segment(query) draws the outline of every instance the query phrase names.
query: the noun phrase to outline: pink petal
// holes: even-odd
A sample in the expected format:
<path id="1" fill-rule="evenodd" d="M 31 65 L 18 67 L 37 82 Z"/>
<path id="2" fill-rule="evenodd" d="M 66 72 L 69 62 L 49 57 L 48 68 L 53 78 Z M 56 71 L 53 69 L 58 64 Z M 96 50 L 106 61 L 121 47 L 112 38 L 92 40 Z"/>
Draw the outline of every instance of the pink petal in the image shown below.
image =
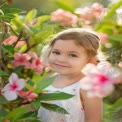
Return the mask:
<path id="1" fill-rule="evenodd" d="M 18 81 L 18 77 L 16 73 L 12 73 L 9 78 L 9 80 L 10 84 L 11 84 L 16 81 Z"/>
<path id="2" fill-rule="evenodd" d="M 33 58 L 38 58 L 37 54 L 34 52 L 29 52 L 30 57 Z"/>
<path id="3" fill-rule="evenodd" d="M 15 100 L 17 98 L 17 94 L 16 91 L 5 91 L 4 95 L 7 100 L 10 101 Z"/>
<path id="4" fill-rule="evenodd" d="M 6 84 L 2 90 L 3 92 L 7 90 L 11 90 L 9 89 L 10 87 L 10 83 L 9 83 L 7 84 Z"/>
<path id="5" fill-rule="evenodd" d="M 95 72 L 95 74 L 99 72 L 94 64 L 88 63 L 90 64 L 88 64 L 84 67 L 83 72 L 87 74 L 87 75 L 94 74 Z"/>
<path id="6" fill-rule="evenodd" d="M 89 78 L 90 77 L 86 77 L 82 78 L 82 80 L 80 82 L 80 87 L 85 90 L 88 90 L 92 88 L 93 87 L 93 83 L 92 82 Z"/>
<path id="7" fill-rule="evenodd" d="M 107 84 L 103 85 L 103 86 L 101 90 L 102 95 L 105 96 L 109 95 L 111 92 L 112 94 L 112 92 L 114 89 L 114 85 L 112 84 Z"/>
<path id="8" fill-rule="evenodd" d="M 14 59 L 17 60 L 21 57 L 21 53 L 15 53 L 14 55 Z"/>
<path id="9" fill-rule="evenodd" d="M 24 79 L 19 79 L 17 82 L 18 86 L 16 90 L 18 90 L 18 91 L 23 89 L 25 87 L 25 83 L 26 83 Z"/>

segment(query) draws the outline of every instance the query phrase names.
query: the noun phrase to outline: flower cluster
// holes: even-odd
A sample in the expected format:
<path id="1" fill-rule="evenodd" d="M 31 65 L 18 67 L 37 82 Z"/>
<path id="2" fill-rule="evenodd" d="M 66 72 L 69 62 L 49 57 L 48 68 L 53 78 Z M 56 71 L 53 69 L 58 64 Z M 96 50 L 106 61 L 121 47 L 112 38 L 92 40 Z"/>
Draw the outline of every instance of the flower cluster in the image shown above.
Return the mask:
<path id="1" fill-rule="evenodd" d="M 37 116 L 37 112 L 41 105 L 43 107 L 42 101 L 56 99 L 54 100 L 63 99 L 67 99 L 72 97 L 72 95 L 60 92 L 58 93 L 50 93 L 52 94 L 45 93 L 44 89 L 53 82 L 54 78 L 47 78 L 46 76 L 48 73 L 47 67 L 49 69 L 46 62 L 42 61 L 42 57 L 41 52 L 45 44 L 45 40 L 49 40 L 50 38 L 54 33 L 52 30 L 52 25 L 50 25 L 50 16 L 37 16 L 37 10 L 34 9 L 30 11 L 25 15 L 20 15 L 20 13 L 24 11 L 17 8 L 9 8 L 9 6 L 8 6 L 5 11 L 1 6 L 2 6 L 6 5 L 4 1 L 0 1 L 0 6 L 2 15 L 0 14 L 1 21 L 0 26 L 3 29 L 0 29 L 0 122 L 15 122 L 22 121 L 20 122 L 30 121 L 28 122 L 34 121 L 39 122 L 39 120 Z M 57 109 L 62 112 L 66 114 L 66 110 L 58 106 L 47 104 L 43 106 L 55 111 Z M 6 1 L 9 5 L 8 1 L 8 0 L 6 0 Z M 16 112 L 17 114 L 16 118 L 15 116 Z M 48 24 L 49 26 L 46 25 Z"/>
<path id="2" fill-rule="evenodd" d="M 52 13 L 51 12 L 51 16 L 44 15 L 45 16 L 37 16 L 37 10 L 33 10 L 27 13 L 27 15 L 18 15 L 23 11 L 17 8 L 12 10 L 8 8 L 5 10 L 1 8 L 6 2 L 2 1 L 0 3 L 1 12 L 0 16 L 1 20 L 0 28 L 0 121 L 5 122 L 14 122 L 18 120 L 22 122 L 29 121 L 38 121 L 38 117 L 34 114 L 39 107 L 40 107 L 41 101 L 49 100 L 67 99 L 73 96 L 68 94 L 62 93 L 57 93 L 45 94 L 44 88 L 51 84 L 54 79 L 53 78 L 45 79 L 44 77 L 50 69 L 49 64 L 48 66 L 45 58 L 43 63 L 40 54 L 44 46 L 50 39 L 55 33 L 62 29 L 62 26 L 66 27 L 78 27 L 89 28 L 96 31 L 100 37 L 100 41 L 103 52 L 107 55 L 108 62 L 106 62 L 97 66 L 89 64 L 84 71 L 86 73 L 86 77 L 83 78 L 81 82 L 81 86 L 83 89 L 88 91 L 88 96 L 98 96 L 103 97 L 108 95 L 114 90 L 114 86 L 118 81 L 122 81 L 122 44 L 122 38 L 121 34 L 122 32 L 121 25 L 113 21 L 113 17 L 116 14 L 112 11 L 116 11 L 117 7 L 121 6 L 121 1 L 118 1 L 117 4 L 113 5 L 113 8 L 109 9 L 104 8 L 102 4 L 96 3 L 88 7 L 78 8 L 73 11 L 66 11 L 62 9 L 59 9 Z M 58 106 L 52 106 L 47 104 L 47 108 L 52 110 L 56 110 Z M 31 108 L 30 105 L 37 109 L 32 113 L 27 111 Z M 12 2 L 12 0 L 5 0 L 10 5 Z M 50 21 L 50 17 L 51 17 L 51 21 L 55 22 L 55 27 Z M 65 110 L 59 107 L 58 109 L 64 112 Z M 29 107 L 24 105 L 29 103 Z M 14 117 L 17 112 L 18 116 Z M 46 54 L 43 55 L 46 56 Z"/>
<path id="3" fill-rule="evenodd" d="M 28 53 L 22 53 L 24 54 L 19 53 L 15 53 L 14 55 L 14 59 L 11 63 L 13 67 L 23 66 L 27 69 L 31 69 L 35 71 L 36 73 L 41 74 L 43 71 L 43 64 L 41 60 L 37 55 L 35 52 L 32 52 Z"/>
<path id="4" fill-rule="evenodd" d="M 51 19 L 52 21 L 56 21 L 60 23 L 61 25 L 66 26 L 71 26 L 69 27 L 73 26 L 71 27 L 75 26 L 80 23 L 81 25 L 87 27 L 84 25 L 89 25 L 93 24 L 92 25 L 99 21 L 99 20 L 103 18 L 107 10 L 107 8 L 103 8 L 105 7 L 101 4 L 99 3 L 94 3 L 94 4 L 88 7 L 80 8 L 76 8 L 76 10 L 74 10 L 74 13 L 71 13 L 71 12 L 60 9 L 57 10 L 52 13 L 51 14 Z"/>
<path id="5" fill-rule="evenodd" d="M 16 100 L 19 95 L 20 97 L 24 98 L 23 102 L 21 103 L 27 103 L 25 102 L 31 101 L 38 97 L 39 96 L 31 91 L 33 90 L 25 91 L 21 90 L 25 87 L 26 81 L 23 79 L 19 79 L 17 74 L 16 73 L 12 73 L 9 78 L 9 83 L 5 85 L 3 89 L 2 90 L 2 95 L 9 101 Z"/>
<path id="6" fill-rule="evenodd" d="M 55 21 L 54 22 L 56 21 L 60 23 L 61 25 L 66 26 L 72 26 L 76 24 L 78 20 L 78 17 L 74 14 L 73 14 L 70 12 L 60 9 L 56 10 L 55 12 L 51 13 L 51 21 Z"/>
<path id="7" fill-rule="evenodd" d="M 93 96 L 104 97 L 108 95 L 113 92 L 114 88 L 114 84 L 118 83 L 120 80 L 122 74 L 120 70 L 116 68 L 113 68 L 109 62 L 103 62 L 101 63 L 96 66 L 92 64 L 87 64 L 84 69 L 84 71 L 86 75 L 86 77 L 84 77 L 81 81 L 81 88 L 88 91 L 88 96 L 93 97 Z"/>

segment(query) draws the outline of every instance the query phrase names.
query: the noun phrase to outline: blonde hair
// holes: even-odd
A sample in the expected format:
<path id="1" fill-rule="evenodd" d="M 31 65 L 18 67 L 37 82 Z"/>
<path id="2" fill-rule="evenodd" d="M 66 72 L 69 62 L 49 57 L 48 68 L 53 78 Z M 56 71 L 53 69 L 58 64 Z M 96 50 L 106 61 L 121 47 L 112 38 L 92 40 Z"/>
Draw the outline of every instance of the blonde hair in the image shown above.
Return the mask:
<path id="1" fill-rule="evenodd" d="M 53 47 L 56 41 L 61 40 L 67 40 L 65 41 L 69 40 L 73 40 L 76 45 L 81 46 L 85 48 L 88 54 L 88 56 L 92 56 L 91 57 L 96 55 L 98 54 L 99 42 L 100 39 L 99 38 L 95 33 L 95 32 L 92 31 L 87 29 L 75 28 L 70 28 L 72 29 L 68 29 L 58 33 L 51 41 L 50 46 L 51 49 Z"/>

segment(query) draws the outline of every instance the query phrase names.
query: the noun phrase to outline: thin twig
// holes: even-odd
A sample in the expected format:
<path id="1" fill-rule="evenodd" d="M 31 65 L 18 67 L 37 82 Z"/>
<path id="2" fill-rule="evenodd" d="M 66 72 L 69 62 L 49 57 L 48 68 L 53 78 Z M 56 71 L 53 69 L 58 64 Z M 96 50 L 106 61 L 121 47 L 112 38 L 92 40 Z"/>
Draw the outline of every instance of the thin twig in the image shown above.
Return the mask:
<path id="1" fill-rule="evenodd" d="M 18 37 L 19 36 L 18 33 L 15 32 L 13 28 L 9 25 L 8 25 L 12 32 Z"/>

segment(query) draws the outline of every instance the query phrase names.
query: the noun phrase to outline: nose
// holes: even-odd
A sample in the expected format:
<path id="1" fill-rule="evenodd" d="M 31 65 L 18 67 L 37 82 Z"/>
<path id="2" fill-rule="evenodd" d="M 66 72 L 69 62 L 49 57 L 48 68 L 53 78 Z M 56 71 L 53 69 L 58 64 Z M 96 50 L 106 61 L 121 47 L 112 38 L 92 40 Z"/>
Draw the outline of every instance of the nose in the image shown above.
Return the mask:
<path id="1" fill-rule="evenodd" d="M 62 62 L 66 62 L 67 60 L 66 56 L 64 55 L 60 55 L 57 57 L 57 61 Z"/>

